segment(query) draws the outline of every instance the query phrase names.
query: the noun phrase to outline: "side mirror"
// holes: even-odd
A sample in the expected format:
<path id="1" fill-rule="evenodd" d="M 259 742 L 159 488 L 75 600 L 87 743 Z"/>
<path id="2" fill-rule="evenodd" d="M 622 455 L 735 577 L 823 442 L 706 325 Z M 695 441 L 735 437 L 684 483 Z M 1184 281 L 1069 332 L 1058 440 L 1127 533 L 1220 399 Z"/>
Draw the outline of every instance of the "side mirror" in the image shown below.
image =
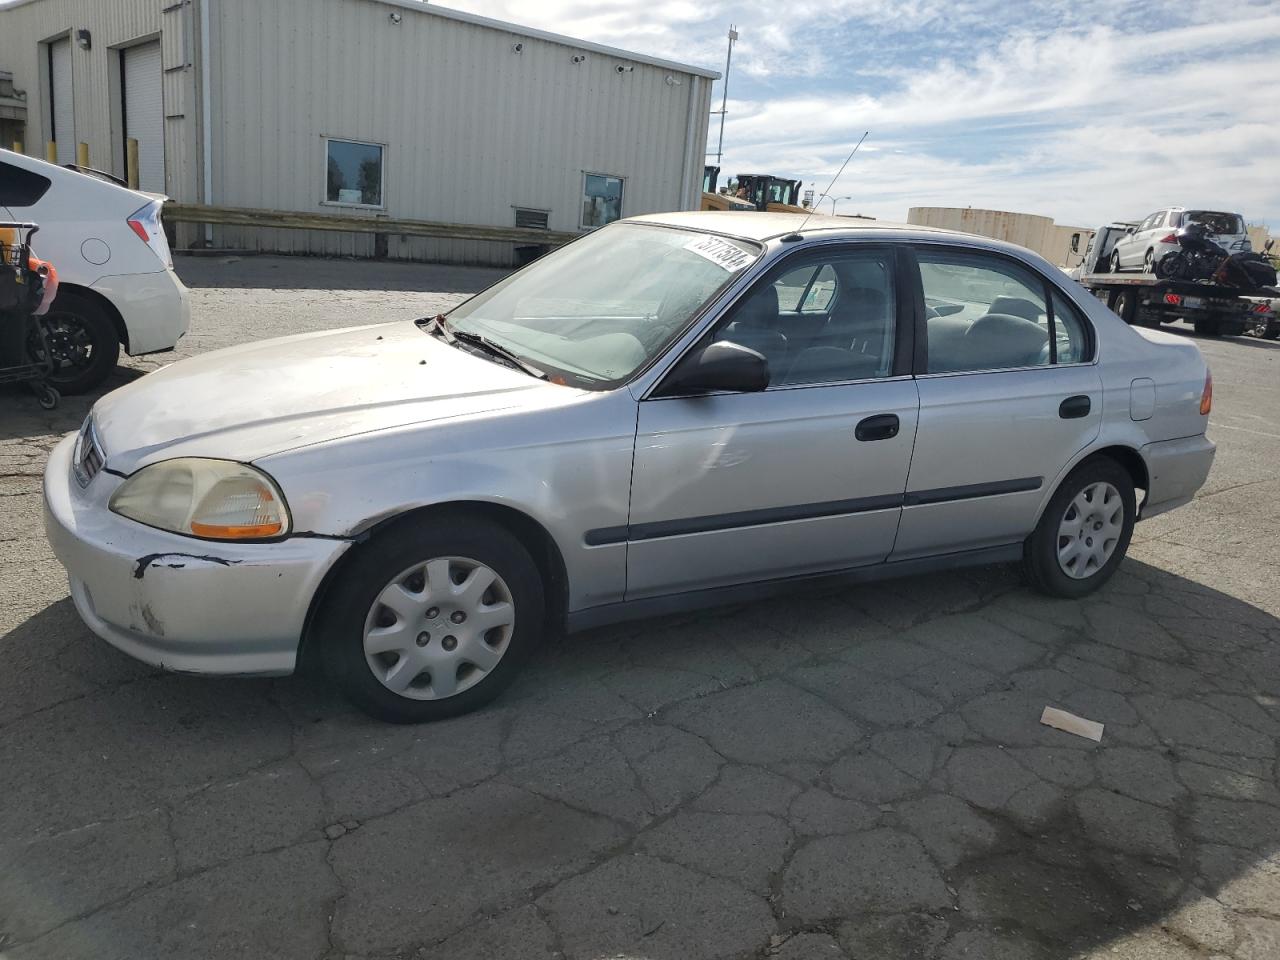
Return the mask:
<path id="1" fill-rule="evenodd" d="M 1124 231 L 1126 235 L 1132 235 L 1136 232 L 1134 227 L 1126 227 Z"/>
<path id="2" fill-rule="evenodd" d="M 1081 237 L 1079 233 L 1077 232 L 1072 235 L 1070 243 L 1070 248 L 1073 253 L 1079 253 L 1079 245 Z"/>
<path id="3" fill-rule="evenodd" d="M 768 363 L 763 355 L 739 344 L 728 341 L 716 341 L 685 358 L 667 379 L 659 393 L 665 396 L 722 391 L 733 392 L 758 392 L 767 388 L 770 378 Z"/>

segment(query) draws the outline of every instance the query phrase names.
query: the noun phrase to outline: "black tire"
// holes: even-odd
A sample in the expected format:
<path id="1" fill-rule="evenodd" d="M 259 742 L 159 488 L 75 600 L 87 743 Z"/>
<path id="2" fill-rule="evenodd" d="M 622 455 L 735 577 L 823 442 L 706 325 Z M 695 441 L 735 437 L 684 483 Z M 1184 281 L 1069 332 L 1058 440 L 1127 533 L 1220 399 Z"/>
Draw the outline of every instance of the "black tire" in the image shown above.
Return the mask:
<path id="1" fill-rule="evenodd" d="M 1144 258 L 1143 273 L 1149 274 L 1154 273 L 1154 269 L 1155 265 L 1154 260 L 1154 249 L 1148 250 Z"/>
<path id="2" fill-rule="evenodd" d="M 41 320 L 45 330 L 45 336 L 55 365 L 47 380 L 62 393 L 70 395 L 88 392 L 103 383 L 114 370 L 119 360 L 120 344 L 115 324 L 100 305 L 88 297 L 70 290 L 61 290 L 46 315 Z"/>
<path id="3" fill-rule="evenodd" d="M 1280 339 L 1280 324 L 1270 324 L 1264 328 L 1260 335 L 1263 339 L 1275 341 L 1274 340 Z"/>
<path id="4" fill-rule="evenodd" d="M 1115 292 L 1110 305 L 1112 310 L 1125 322 L 1130 325 L 1136 325 L 1139 321 L 1139 306 L 1137 292 L 1132 289 L 1122 289 Z"/>
<path id="5" fill-rule="evenodd" d="M 545 628 L 544 584 L 537 566 L 524 545 L 509 531 L 486 518 L 467 513 L 446 515 L 436 514 L 405 519 L 357 549 L 361 552 L 343 566 L 315 618 L 316 639 L 326 674 L 360 710 L 378 719 L 395 723 L 419 723 L 463 714 L 489 703 L 510 684 L 540 640 Z M 483 564 L 499 575 L 510 592 L 515 621 L 505 653 L 485 677 L 450 697 L 426 700 L 396 694 L 376 678 L 364 654 L 365 623 L 382 589 L 411 566 L 440 557 L 465 557 Z"/>
<path id="6" fill-rule="evenodd" d="M 1110 258 L 1111 273 L 1118 273 L 1122 271 L 1122 268 L 1118 251 L 1113 251 Z"/>
<path id="7" fill-rule="evenodd" d="M 1126 469 L 1110 457 L 1100 455 L 1089 458 L 1076 467 L 1063 481 L 1048 504 L 1035 531 L 1024 543 L 1023 570 L 1026 580 L 1034 589 L 1054 597 L 1073 599 L 1085 596 L 1100 588 L 1114 573 L 1127 551 L 1136 517 L 1136 500 L 1132 479 Z M 1109 483 L 1120 493 L 1124 511 L 1121 534 L 1107 562 L 1086 578 L 1077 579 L 1065 573 L 1058 561 L 1059 528 L 1072 501 L 1089 486 L 1101 482 Z"/>
<path id="8" fill-rule="evenodd" d="M 1194 329 L 1197 334 L 1208 336 L 1217 336 L 1219 333 L 1219 324 L 1217 320 L 1213 318 L 1203 317 L 1194 319 L 1193 323 Z"/>

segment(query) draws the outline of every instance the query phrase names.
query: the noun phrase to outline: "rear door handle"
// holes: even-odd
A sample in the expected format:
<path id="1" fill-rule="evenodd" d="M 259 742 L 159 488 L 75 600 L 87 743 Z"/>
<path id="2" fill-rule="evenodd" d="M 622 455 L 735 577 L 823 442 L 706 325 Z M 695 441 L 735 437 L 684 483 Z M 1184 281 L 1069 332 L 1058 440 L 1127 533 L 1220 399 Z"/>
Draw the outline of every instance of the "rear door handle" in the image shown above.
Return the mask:
<path id="1" fill-rule="evenodd" d="M 1088 395 L 1076 395 L 1063 400 L 1059 408 L 1059 416 L 1063 419 L 1073 419 L 1086 417 L 1091 412 L 1091 401 Z"/>
<path id="2" fill-rule="evenodd" d="M 893 414 L 883 414 L 869 417 L 859 422 L 855 430 L 855 438 L 860 441 L 873 441 L 893 438 L 899 433 L 900 423 L 898 416 Z"/>

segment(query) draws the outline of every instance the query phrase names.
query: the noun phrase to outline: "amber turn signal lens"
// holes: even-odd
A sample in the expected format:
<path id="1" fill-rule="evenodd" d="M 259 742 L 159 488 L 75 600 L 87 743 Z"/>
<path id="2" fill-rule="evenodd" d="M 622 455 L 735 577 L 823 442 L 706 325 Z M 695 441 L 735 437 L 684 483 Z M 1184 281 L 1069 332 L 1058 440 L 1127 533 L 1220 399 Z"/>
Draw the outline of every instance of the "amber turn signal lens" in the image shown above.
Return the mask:
<path id="1" fill-rule="evenodd" d="M 1200 406 L 1200 414 L 1206 417 L 1210 412 L 1212 407 L 1213 391 L 1212 377 L 1210 372 L 1207 371 Z"/>
<path id="2" fill-rule="evenodd" d="M 252 525 L 230 526 L 224 526 L 197 522 L 193 521 L 190 525 L 191 532 L 197 536 L 216 539 L 238 540 L 267 538 L 279 535 L 283 530 L 283 524 L 278 522 Z"/>

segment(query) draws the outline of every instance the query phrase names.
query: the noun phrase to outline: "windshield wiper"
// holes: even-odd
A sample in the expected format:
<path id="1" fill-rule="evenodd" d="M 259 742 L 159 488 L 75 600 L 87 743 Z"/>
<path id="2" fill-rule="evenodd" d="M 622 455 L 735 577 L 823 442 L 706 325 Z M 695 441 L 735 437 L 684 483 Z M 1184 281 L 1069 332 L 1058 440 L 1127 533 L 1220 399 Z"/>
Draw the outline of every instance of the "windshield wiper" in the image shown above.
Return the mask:
<path id="1" fill-rule="evenodd" d="M 437 315 L 431 321 L 448 342 L 458 341 L 478 349 L 538 379 L 549 380 L 548 374 L 509 349 L 479 334 L 458 330 L 450 326 L 443 315 Z"/>

